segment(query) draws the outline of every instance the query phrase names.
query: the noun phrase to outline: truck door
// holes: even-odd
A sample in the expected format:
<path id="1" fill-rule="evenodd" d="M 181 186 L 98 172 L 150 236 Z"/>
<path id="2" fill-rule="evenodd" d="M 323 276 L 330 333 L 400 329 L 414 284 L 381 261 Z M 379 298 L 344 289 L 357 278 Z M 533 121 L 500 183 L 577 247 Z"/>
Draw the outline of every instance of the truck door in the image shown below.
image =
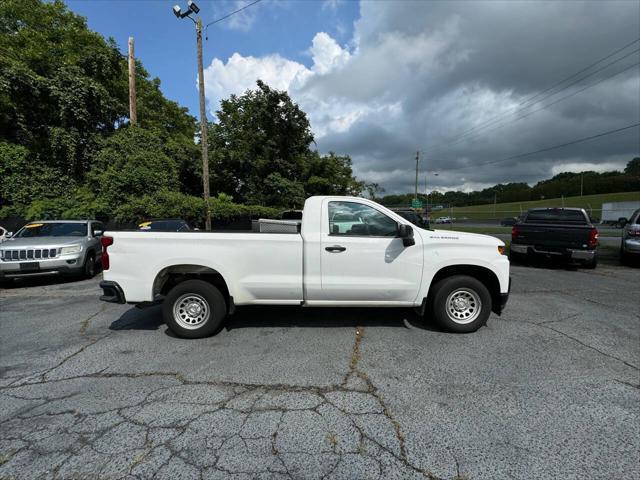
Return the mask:
<path id="1" fill-rule="evenodd" d="M 397 237 L 398 223 L 386 214 L 370 205 L 353 201 L 340 201 L 324 200 L 322 207 L 322 220 L 320 248 L 321 268 L 321 291 L 316 293 L 320 297 L 315 299 L 328 301 L 405 302 L 414 302 L 420 285 L 423 265 L 423 253 L 422 240 L 418 234 L 414 235 L 415 245 L 404 247 L 402 238 Z"/>

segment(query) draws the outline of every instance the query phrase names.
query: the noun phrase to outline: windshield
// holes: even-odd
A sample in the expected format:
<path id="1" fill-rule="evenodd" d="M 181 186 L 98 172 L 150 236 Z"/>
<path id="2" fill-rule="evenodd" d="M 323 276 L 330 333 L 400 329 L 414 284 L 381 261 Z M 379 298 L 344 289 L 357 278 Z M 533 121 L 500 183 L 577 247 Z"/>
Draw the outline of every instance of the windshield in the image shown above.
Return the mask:
<path id="1" fill-rule="evenodd" d="M 533 210 L 529 211 L 526 221 L 529 222 L 547 222 L 552 223 L 556 222 L 579 223 L 584 224 L 588 222 L 581 210 L 546 209 L 544 210 Z"/>
<path id="2" fill-rule="evenodd" d="M 31 223 L 24 226 L 15 236 L 17 238 L 53 237 L 75 236 L 80 237 L 87 236 L 87 224 L 79 223 Z"/>

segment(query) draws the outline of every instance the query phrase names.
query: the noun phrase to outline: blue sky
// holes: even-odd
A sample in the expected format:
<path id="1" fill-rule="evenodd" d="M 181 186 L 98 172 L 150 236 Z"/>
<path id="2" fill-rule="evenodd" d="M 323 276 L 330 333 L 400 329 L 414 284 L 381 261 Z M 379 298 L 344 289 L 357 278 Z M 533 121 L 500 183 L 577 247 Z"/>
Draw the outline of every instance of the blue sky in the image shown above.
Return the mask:
<path id="1" fill-rule="evenodd" d="M 187 19 L 179 20 L 172 14 L 172 6 L 176 4 L 186 8 L 186 0 L 161 1 L 157 0 L 128 1 L 124 0 L 69 0 L 65 2 L 71 10 L 87 18 L 89 27 L 107 37 L 113 37 L 123 52 L 127 51 L 128 36 L 134 36 L 136 57 L 141 61 L 152 77 L 156 76 L 161 79 L 161 87 L 167 97 L 189 108 L 192 114 L 198 115 L 196 55 L 194 24 Z M 359 5 L 357 1 L 321 1 L 311 0 L 285 1 L 264 0 L 241 13 L 208 29 L 208 40 L 204 41 L 204 68 L 216 57 L 224 61 L 234 53 L 258 57 L 276 53 L 310 67 L 311 59 L 308 50 L 312 39 L 317 32 L 325 31 L 343 45 L 352 38 L 354 20 L 358 17 Z M 215 1 L 197 0 L 201 16 L 205 24 L 251 2 L 251 0 Z"/>
<path id="2" fill-rule="evenodd" d="M 630 159 L 640 154 L 640 129 L 629 127 L 640 122 L 640 1 L 554 0 L 370 0 L 263 0 L 256 5 L 210 28 L 204 46 L 205 90 L 211 120 L 220 100 L 254 87 L 257 78 L 278 90 L 286 90 L 307 114 L 321 154 L 331 151 L 352 157 L 355 174 L 362 180 L 379 183 L 389 193 L 413 191 L 415 174 L 415 151 L 421 150 L 421 180 L 437 190 L 474 190 L 501 183 L 526 181 L 531 184 L 564 171 L 621 170 Z M 112 36 L 125 53 L 128 36 L 136 37 L 136 54 L 150 74 L 160 78 L 163 92 L 198 116 L 194 23 L 176 19 L 171 8 L 179 0 L 67 0 L 70 9 L 87 18 L 89 27 L 107 37 Z M 205 24 L 251 2 L 251 0 L 198 1 Z M 544 148 L 630 126 L 620 132 L 549 151 Z M 493 168 L 482 165 L 516 156 Z M 519 154 L 541 150 L 545 153 L 523 157 Z"/>

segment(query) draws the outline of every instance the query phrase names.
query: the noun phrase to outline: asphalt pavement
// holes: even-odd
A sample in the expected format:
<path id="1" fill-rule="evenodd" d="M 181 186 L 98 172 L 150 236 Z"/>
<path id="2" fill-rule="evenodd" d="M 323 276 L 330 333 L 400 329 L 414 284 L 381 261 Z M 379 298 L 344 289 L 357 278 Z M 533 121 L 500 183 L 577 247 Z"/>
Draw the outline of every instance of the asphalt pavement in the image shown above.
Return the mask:
<path id="1" fill-rule="evenodd" d="M 512 267 L 513 287 L 507 310 L 473 335 L 447 334 L 405 309 L 371 309 L 240 308 L 218 336 L 199 340 L 175 339 L 162 322 L 158 307 L 142 309 L 99 302 L 98 278 L 88 281 L 35 281 L 0 290 L 0 478 L 128 478 L 328 478 L 528 479 L 535 478 L 640 478 L 640 270 L 606 263 L 593 271 L 555 266 Z"/>

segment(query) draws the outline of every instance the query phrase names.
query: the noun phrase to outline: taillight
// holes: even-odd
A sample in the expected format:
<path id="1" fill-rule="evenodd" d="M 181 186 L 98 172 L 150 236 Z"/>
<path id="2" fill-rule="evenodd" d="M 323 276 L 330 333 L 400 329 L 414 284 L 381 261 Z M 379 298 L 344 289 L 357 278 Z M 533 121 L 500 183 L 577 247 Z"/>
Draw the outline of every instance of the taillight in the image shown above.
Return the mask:
<path id="1" fill-rule="evenodd" d="M 101 261 L 103 270 L 108 270 L 110 266 L 110 262 L 109 257 L 107 250 L 108 246 L 113 245 L 114 241 L 113 237 L 105 236 L 101 236 L 102 254 L 102 259 Z"/>
<path id="2" fill-rule="evenodd" d="M 520 232 L 518 226 L 513 226 L 512 229 L 511 238 L 512 236 L 512 241 L 516 239 L 518 236 Z"/>
<path id="3" fill-rule="evenodd" d="M 589 233 L 588 246 L 591 247 L 596 247 L 598 243 L 598 232 L 596 228 L 592 228 Z"/>
<path id="4" fill-rule="evenodd" d="M 631 236 L 635 236 L 640 237 L 640 227 L 630 227 L 628 231 L 628 235 Z"/>

